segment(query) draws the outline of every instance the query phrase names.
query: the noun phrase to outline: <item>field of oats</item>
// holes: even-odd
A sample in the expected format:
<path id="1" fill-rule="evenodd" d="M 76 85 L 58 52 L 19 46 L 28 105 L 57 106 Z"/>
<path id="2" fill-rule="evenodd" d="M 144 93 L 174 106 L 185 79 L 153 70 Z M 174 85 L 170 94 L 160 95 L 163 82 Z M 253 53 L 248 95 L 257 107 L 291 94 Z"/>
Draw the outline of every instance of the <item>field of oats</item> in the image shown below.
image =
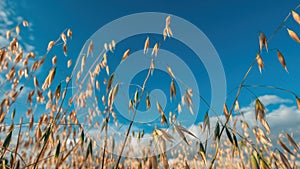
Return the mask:
<path id="1" fill-rule="evenodd" d="M 172 17 L 168 16 L 162 23 L 163 27 L 161 41 L 146 35 L 142 44 L 143 48 L 143 53 L 151 56 L 146 75 L 140 84 L 129 84 L 135 88 L 132 97 L 126 102 L 128 111 L 132 115 L 126 127 L 118 133 L 114 131 L 119 125 L 120 114 L 115 111 L 114 103 L 118 95 L 122 95 L 122 81 L 117 81 L 116 74 L 110 71 L 110 59 L 118 45 L 113 39 L 109 42 L 102 44 L 100 52 L 95 52 L 99 46 L 95 46 L 92 40 L 88 40 L 77 62 L 68 57 L 68 46 L 72 41 L 73 29 L 66 29 L 50 41 L 43 55 L 37 56 L 34 51 L 25 52 L 22 47 L 23 42 L 19 35 L 31 24 L 25 20 L 5 31 L 1 36 L 10 42 L 0 48 L 0 71 L 3 78 L 0 85 L 2 93 L 0 103 L 0 168 L 129 168 L 204 168 L 242 168 L 265 169 L 280 168 L 293 169 L 300 168 L 300 140 L 296 140 L 293 132 L 281 130 L 277 138 L 271 138 L 272 129 L 267 118 L 267 109 L 260 97 L 255 95 L 249 88 L 264 88 L 289 94 L 300 111 L 300 96 L 288 89 L 270 85 L 247 84 L 248 75 L 256 66 L 262 74 L 265 66 L 263 58 L 271 50 L 269 44 L 276 32 L 280 30 L 286 31 L 288 36 L 296 43 L 300 43 L 297 33 L 284 24 L 289 20 L 300 24 L 300 18 L 297 9 L 291 11 L 273 32 L 259 33 L 257 38 L 259 48 L 243 77 L 237 88 L 232 93 L 228 93 L 228 100 L 223 106 L 223 114 L 218 113 L 213 110 L 205 99 L 191 88 L 177 76 L 172 66 L 165 64 L 165 70 L 168 74 L 168 86 L 169 96 L 172 101 L 174 111 L 166 112 L 159 101 L 154 102 L 148 93 L 147 88 L 155 71 L 157 60 L 160 56 L 160 46 L 168 43 L 168 39 L 173 38 Z M 194 97 L 199 97 L 208 109 L 204 114 L 197 133 L 181 124 L 177 117 L 179 113 L 193 113 Z M 147 109 L 154 107 L 159 116 L 160 124 L 154 127 L 152 131 L 147 133 L 134 127 L 136 115 L 141 105 Z M 249 90 L 250 95 L 255 97 L 251 116 L 244 114 L 239 105 L 240 93 Z M 288 68 L 283 54 L 280 49 L 275 48 L 277 56 L 273 57 L 283 66 L 282 70 L 288 72 Z M 121 57 L 118 65 L 123 64 L 131 57 L 131 49 L 135 47 L 128 46 Z M 67 59 L 65 66 L 58 64 L 58 55 L 52 53 L 54 49 L 64 54 Z M 187 87 L 180 99 L 175 99 L 178 95 L 178 83 L 184 83 Z M 20 101 L 26 105 L 25 114 L 20 114 L 14 105 Z M 44 63 L 51 63 L 46 69 L 40 70 Z M 87 60 L 93 59 L 91 66 L 86 66 Z M 47 72 L 46 76 L 41 76 L 40 71 Z M 190 111 L 184 112 L 183 107 Z M 28 90 L 28 85 L 34 87 Z M 77 90 L 71 90 L 75 85 Z M 272 35 L 267 38 L 266 34 Z"/>

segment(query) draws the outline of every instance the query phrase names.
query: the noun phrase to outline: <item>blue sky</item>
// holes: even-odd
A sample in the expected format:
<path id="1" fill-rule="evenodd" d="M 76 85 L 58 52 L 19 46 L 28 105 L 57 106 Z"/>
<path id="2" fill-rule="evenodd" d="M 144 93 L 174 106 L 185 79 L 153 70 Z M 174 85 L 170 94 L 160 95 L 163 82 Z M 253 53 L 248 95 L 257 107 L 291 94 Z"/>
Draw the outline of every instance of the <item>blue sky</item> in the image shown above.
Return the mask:
<path id="1" fill-rule="evenodd" d="M 223 64 L 226 76 L 227 87 L 227 91 L 230 91 L 238 85 L 247 69 L 254 58 L 258 49 L 258 36 L 260 31 L 263 31 L 268 37 L 276 28 L 291 10 L 299 4 L 293 1 L 274 1 L 270 0 L 245 2 L 241 1 L 162 1 L 155 0 L 151 1 L 134 0 L 129 2 L 112 0 L 106 1 L 93 1 L 89 0 L 81 1 L 62 1 L 58 0 L 48 1 L 42 1 L 32 0 L 29 2 L 24 0 L 20 1 L 8 1 L 3 3 L 8 12 L 7 16 L 12 23 L 16 23 L 20 15 L 30 23 L 29 31 L 24 31 L 24 38 L 41 56 L 45 51 L 50 40 L 56 39 L 65 28 L 71 28 L 73 32 L 73 38 L 69 44 L 69 48 L 68 57 L 72 58 L 74 62 L 79 54 L 85 42 L 93 33 L 106 24 L 120 17 L 139 12 L 160 12 L 167 13 L 181 17 L 192 23 L 205 33 L 214 46 L 218 53 Z M 269 44 L 270 49 L 269 53 L 263 52 L 262 56 L 265 63 L 265 68 L 261 76 L 256 66 L 248 77 L 247 84 L 273 85 L 278 87 L 290 89 L 296 93 L 300 94 L 300 82 L 298 65 L 300 64 L 300 45 L 293 41 L 288 35 L 285 26 L 293 30 L 300 33 L 300 26 L 295 23 L 290 16 L 283 28 L 279 30 Z M 258 96 L 269 94 L 291 99 L 293 104 L 289 104 L 291 107 L 294 103 L 294 96 L 274 90 L 262 89 L 250 89 Z M 240 104 L 246 107 L 254 100 L 254 96 L 246 91 L 241 94 Z M 286 60 L 289 73 L 286 73 L 277 60 L 276 48 L 280 49 Z M 50 64 L 43 67 L 43 70 L 50 70 Z M 197 64 L 190 67 L 195 70 L 201 63 Z M 62 60 L 62 65 L 64 68 L 66 60 Z M 47 76 L 48 71 L 43 75 L 43 71 L 41 76 Z M 203 88 L 204 95 L 209 95 Z M 12 28 L 13 24 L 7 26 Z M 61 53 L 59 57 L 64 58 Z M 201 80 L 202 76 L 197 79 Z M 205 86 L 210 84 L 202 84 Z"/>
<path id="2" fill-rule="evenodd" d="M 133 13 L 150 11 L 163 12 L 173 14 L 183 18 L 194 24 L 206 34 L 218 52 L 224 66 L 229 90 L 237 86 L 241 79 L 244 73 L 255 56 L 258 48 L 258 32 L 263 31 L 267 36 L 271 34 L 288 13 L 292 9 L 297 5 L 294 1 L 255 1 L 251 2 L 231 1 L 221 2 L 223 1 L 186 1 L 182 2 L 166 1 L 153 1 L 149 2 L 145 1 L 132 1 L 128 2 L 111 0 L 113 1 L 79 1 L 76 3 L 73 1 L 50 1 L 46 2 L 38 1 L 33 1 L 27 4 L 23 1 L 14 4 L 15 12 L 32 23 L 32 33 L 35 39 L 32 44 L 42 53 L 49 41 L 58 35 L 66 28 L 72 28 L 74 35 L 70 48 L 70 56 L 77 56 L 86 40 L 97 30 L 109 22 L 120 17 Z M 281 68 L 277 61 L 276 51 L 271 51 L 269 55 L 263 56 L 266 68 L 262 76 L 257 73 L 257 69 L 250 74 L 249 82 L 255 83 L 272 84 L 282 87 L 291 89 L 299 93 L 300 79 L 296 77 L 299 71 L 297 68 L 300 58 L 296 56 L 300 50 L 298 44 L 294 42 L 289 38 L 285 29 L 280 29 L 269 45 L 270 49 L 275 48 L 279 48 L 286 57 L 287 65 L 290 73 L 286 74 Z M 286 25 L 297 30 L 299 29 L 290 17 Z"/>

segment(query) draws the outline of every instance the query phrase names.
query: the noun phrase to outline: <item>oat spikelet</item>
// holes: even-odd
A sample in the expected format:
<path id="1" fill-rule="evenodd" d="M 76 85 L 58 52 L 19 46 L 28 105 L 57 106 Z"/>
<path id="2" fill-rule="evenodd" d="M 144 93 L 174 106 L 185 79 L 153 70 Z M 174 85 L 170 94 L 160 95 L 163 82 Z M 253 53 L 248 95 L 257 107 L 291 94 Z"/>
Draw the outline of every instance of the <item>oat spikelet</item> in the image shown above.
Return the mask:
<path id="1" fill-rule="evenodd" d="M 166 26 L 167 28 L 170 24 L 171 18 L 169 15 L 166 19 Z"/>
<path id="2" fill-rule="evenodd" d="M 68 44 L 64 43 L 63 48 L 64 55 L 67 56 L 67 45 Z"/>
<path id="3" fill-rule="evenodd" d="M 20 27 L 18 26 L 16 26 L 15 30 L 17 35 L 19 35 L 20 31 Z"/>
<path id="4" fill-rule="evenodd" d="M 151 55 L 157 56 L 158 55 L 159 45 L 160 44 L 156 43 L 153 48 Z"/>
<path id="5" fill-rule="evenodd" d="M 52 64 L 55 65 L 56 65 L 57 59 L 56 55 L 54 56 L 53 56 L 52 60 Z"/>
<path id="6" fill-rule="evenodd" d="M 72 60 L 70 60 L 72 59 L 68 60 L 67 65 L 68 68 L 70 68 L 72 64 Z"/>
<path id="7" fill-rule="evenodd" d="M 293 31 L 287 28 L 288 33 L 291 38 L 295 41 L 299 43 L 300 43 L 300 40 L 297 34 Z"/>
<path id="8" fill-rule="evenodd" d="M 277 51 L 278 59 L 281 64 L 282 65 L 286 72 L 288 72 L 288 71 L 284 57 L 280 51 L 278 49 Z"/>
<path id="9" fill-rule="evenodd" d="M 34 78 L 34 84 L 35 88 L 39 88 L 39 84 L 37 79 L 35 75 Z"/>
<path id="10" fill-rule="evenodd" d="M 50 87 L 51 84 L 54 78 L 56 72 L 56 68 L 52 68 L 49 73 L 47 77 L 42 86 L 42 90 L 44 90 Z"/>
<path id="11" fill-rule="evenodd" d="M 292 10 L 292 12 L 291 12 L 294 20 L 299 24 L 300 24 L 300 18 L 299 14 Z"/>
<path id="12" fill-rule="evenodd" d="M 47 48 L 47 52 L 49 52 L 51 50 L 55 43 L 54 41 L 50 41 Z"/>
<path id="13" fill-rule="evenodd" d="M 170 90 L 170 97 L 171 99 L 176 97 L 176 89 L 175 85 L 174 80 L 171 81 Z"/>
<path id="14" fill-rule="evenodd" d="M 154 59 L 151 60 L 150 69 L 151 75 L 153 75 L 154 67 Z"/>
<path id="15" fill-rule="evenodd" d="M 150 109 L 151 105 L 150 101 L 150 97 L 149 94 L 147 94 L 146 99 L 146 105 L 147 109 Z"/>
<path id="16" fill-rule="evenodd" d="M 234 108 L 234 111 L 239 111 L 240 109 L 239 103 L 238 100 L 236 100 Z"/>
<path id="17" fill-rule="evenodd" d="M 86 62 L 86 56 L 83 56 L 81 60 L 81 71 L 82 73 Z"/>
<path id="18" fill-rule="evenodd" d="M 262 69 L 264 68 L 264 63 L 260 55 L 261 54 L 257 54 L 256 59 L 259 69 L 260 73 L 262 73 Z"/>
<path id="19" fill-rule="evenodd" d="M 147 37 L 147 38 L 144 45 L 144 54 L 146 54 L 148 50 L 150 41 L 149 37 Z"/>
<path id="20" fill-rule="evenodd" d="M 264 33 L 262 31 L 259 36 L 259 41 L 260 51 L 262 51 L 262 48 L 265 47 L 267 52 L 268 52 L 268 48 L 267 39 Z"/>
<path id="21" fill-rule="evenodd" d="M 67 43 L 67 39 L 65 34 L 63 33 L 61 33 L 61 38 L 65 45 Z"/>
<path id="22" fill-rule="evenodd" d="M 12 31 L 8 30 L 6 32 L 6 39 L 9 39 L 11 36 L 11 32 Z"/>
<path id="23" fill-rule="evenodd" d="M 72 38 L 72 32 L 69 28 L 67 31 L 67 35 L 71 40 Z"/>
<path id="24" fill-rule="evenodd" d="M 173 72 L 171 68 L 172 67 L 167 66 L 167 70 L 169 74 L 172 79 L 175 79 L 174 73 Z"/>
<path id="25" fill-rule="evenodd" d="M 24 27 L 28 27 L 29 24 L 28 23 L 26 20 L 23 20 L 22 24 Z"/>
<path id="26" fill-rule="evenodd" d="M 88 57 L 90 53 L 93 55 L 93 41 L 90 41 L 88 48 L 87 55 Z"/>
<path id="27" fill-rule="evenodd" d="M 227 105 L 226 104 L 225 102 L 223 106 L 223 111 L 226 118 L 227 119 L 230 117 L 229 114 L 230 116 Z"/>
<path id="28" fill-rule="evenodd" d="M 128 49 L 124 52 L 121 62 L 125 61 L 127 57 L 128 57 L 130 53 L 130 49 Z"/>

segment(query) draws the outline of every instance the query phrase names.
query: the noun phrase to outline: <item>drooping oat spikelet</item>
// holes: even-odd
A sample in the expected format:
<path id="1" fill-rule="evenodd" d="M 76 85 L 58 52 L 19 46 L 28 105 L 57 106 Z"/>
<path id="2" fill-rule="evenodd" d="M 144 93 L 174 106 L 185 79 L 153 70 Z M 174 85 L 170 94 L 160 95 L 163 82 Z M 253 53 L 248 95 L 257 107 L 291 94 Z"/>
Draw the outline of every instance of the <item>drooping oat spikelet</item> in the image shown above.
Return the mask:
<path id="1" fill-rule="evenodd" d="M 288 72 L 288 71 L 284 57 L 280 51 L 278 49 L 277 51 L 278 59 L 281 64 L 282 65 L 286 72 Z"/>
<path id="2" fill-rule="evenodd" d="M 146 99 L 146 108 L 149 109 L 150 109 L 151 105 L 150 101 L 150 97 L 149 94 L 147 94 Z"/>
<path id="3" fill-rule="evenodd" d="M 81 60 L 81 67 L 80 72 L 83 72 L 84 67 L 86 63 L 86 56 L 84 55 Z"/>
<path id="4" fill-rule="evenodd" d="M 124 52 L 121 62 L 125 61 L 127 57 L 128 57 L 130 53 L 130 49 L 128 49 Z"/>
<path id="5" fill-rule="evenodd" d="M 170 87 L 170 97 L 171 99 L 176 97 L 176 89 L 175 84 L 173 79 L 172 79 Z"/>
<path id="6" fill-rule="evenodd" d="M 66 42 L 65 44 L 64 42 L 63 49 L 64 55 L 67 56 L 67 50 L 68 52 L 67 46 Z"/>
<path id="7" fill-rule="evenodd" d="M 151 60 L 150 69 L 151 75 L 153 75 L 154 67 L 154 59 Z"/>
<path id="8" fill-rule="evenodd" d="M 16 26 L 15 30 L 17 35 L 19 35 L 20 31 L 20 27 L 18 26 Z"/>
<path id="9" fill-rule="evenodd" d="M 67 64 L 67 68 L 70 68 L 72 64 L 72 60 L 70 60 L 72 59 L 68 60 Z"/>
<path id="10" fill-rule="evenodd" d="M 256 59 L 259 69 L 260 73 L 262 73 L 262 69 L 264 68 L 264 63 L 260 55 L 261 54 L 257 54 Z"/>
<path id="11" fill-rule="evenodd" d="M 151 55 L 157 56 L 158 55 L 159 45 L 160 44 L 156 43 L 153 48 Z"/>
<path id="12" fill-rule="evenodd" d="M 261 120 L 259 119 L 264 119 L 265 115 L 265 108 L 264 106 L 258 98 L 257 98 L 255 102 L 255 117 L 256 121 L 257 119 Z"/>
<path id="13" fill-rule="evenodd" d="M 72 32 L 69 28 L 67 31 L 67 35 L 71 40 L 72 38 Z"/>
<path id="14" fill-rule="evenodd" d="M 55 67 L 57 60 L 57 56 L 55 54 L 52 58 L 52 63 Z"/>
<path id="15" fill-rule="evenodd" d="M 52 68 L 49 72 L 48 76 L 47 77 L 42 86 L 42 90 L 44 90 L 50 87 L 51 84 L 54 78 L 56 72 L 56 68 Z"/>
<path id="16" fill-rule="evenodd" d="M 265 47 L 267 52 L 268 52 L 268 46 L 266 37 L 264 33 L 262 31 L 259 36 L 259 41 L 260 51 L 262 51 L 262 48 Z"/>
<path id="17" fill-rule="evenodd" d="M 293 10 L 291 12 L 294 20 L 299 24 L 300 24 L 300 17 L 298 13 Z"/>
<path id="18" fill-rule="evenodd" d="M 234 108 L 234 111 L 239 111 L 240 109 L 239 103 L 238 100 L 236 100 Z"/>
<path id="19" fill-rule="evenodd" d="M 293 31 L 287 28 L 288 33 L 291 38 L 295 41 L 299 43 L 300 43 L 300 40 L 297 34 Z"/>
<path id="20" fill-rule="evenodd" d="M 230 117 L 229 114 L 228 108 L 225 102 L 223 106 L 223 111 L 226 118 L 227 119 Z"/>
<path id="21" fill-rule="evenodd" d="M 88 57 L 90 53 L 93 55 L 93 41 L 90 41 L 88 48 L 87 55 Z"/>
<path id="22" fill-rule="evenodd" d="M 61 33 L 61 38 L 65 45 L 67 43 L 67 39 L 65 34 L 63 33 Z"/>
<path id="23" fill-rule="evenodd" d="M 50 41 L 47 48 L 47 52 L 49 52 L 51 50 L 55 43 L 55 41 Z"/>
<path id="24" fill-rule="evenodd" d="M 114 78 L 114 72 L 110 77 L 107 83 L 106 93 L 107 92 L 110 90 L 110 89 L 112 85 Z"/>
<path id="25" fill-rule="evenodd" d="M 35 75 L 34 78 L 34 84 L 35 88 L 39 88 L 39 84 L 37 79 Z"/>
<path id="26" fill-rule="evenodd" d="M 12 31 L 8 30 L 6 32 L 6 39 L 9 39 L 11 36 L 11 32 Z"/>
<path id="27" fill-rule="evenodd" d="M 150 39 L 148 36 L 147 38 L 144 45 L 144 54 L 146 54 L 148 50 L 150 41 Z"/>
<path id="28" fill-rule="evenodd" d="M 171 68 L 172 67 L 167 66 L 167 70 L 169 74 L 172 79 L 175 79 L 174 73 L 173 72 Z"/>
<path id="29" fill-rule="evenodd" d="M 167 124 L 168 125 L 167 119 L 165 115 L 164 111 L 161 106 L 157 101 L 156 103 L 157 109 L 159 113 L 161 116 L 161 123 L 163 124 Z"/>
<path id="30" fill-rule="evenodd" d="M 26 20 L 23 20 L 22 24 L 24 27 L 28 27 L 29 24 L 28 23 Z"/>

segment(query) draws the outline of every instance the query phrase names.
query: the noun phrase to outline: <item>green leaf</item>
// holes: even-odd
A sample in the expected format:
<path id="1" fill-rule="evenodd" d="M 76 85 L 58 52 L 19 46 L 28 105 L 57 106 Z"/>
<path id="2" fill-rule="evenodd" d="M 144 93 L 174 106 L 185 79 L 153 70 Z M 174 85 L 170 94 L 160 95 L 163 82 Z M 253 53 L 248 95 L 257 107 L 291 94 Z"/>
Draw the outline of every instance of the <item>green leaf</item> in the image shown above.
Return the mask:
<path id="1" fill-rule="evenodd" d="M 84 141 L 85 133 L 84 135 L 84 130 L 82 130 L 80 140 L 81 138 L 81 145 L 83 145 Z"/>
<path id="2" fill-rule="evenodd" d="M 236 137 L 234 133 L 233 134 L 234 145 L 238 148 L 240 148 L 238 146 L 238 142 Z"/>
<path id="3" fill-rule="evenodd" d="M 225 127 L 225 130 L 228 138 L 232 145 L 233 143 L 234 145 L 233 140 L 231 134 L 227 127 Z"/>
<path id="4" fill-rule="evenodd" d="M 4 143 L 3 143 L 2 147 L 6 149 L 9 145 L 11 141 L 12 131 L 13 130 L 11 130 L 5 139 Z"/>
<path id="5" fill-rule="evenodd" d="M 259 169 L 260 168 L 258 163 L 257 160 L 253 154 L 252 152 L 251 157 L 251 169 Z"/>
<path id="6" fill-rule="evenodd" d="M 55 157 L 55 158 L 59 158 L 58 157 L 60 153 L 60 148 L 61 146 L 60 139 L 56 148 Z"/>
<path id="7" fill-rule="evenodd" d="M 93 156 L 92 147 L 92 140 L 90 140 L 87 151 L 86 156 L 87 159 L 89 155 Z"/>
<path id="8" fill-rule="evenodd" d="M 214 132 L 214 138 L 213 139 L 214 141 L 217 140 L 219 141 L 220 136 L 219 138 L 220 127 L 218 122 L 217 121 L 216 126 Z"/>

